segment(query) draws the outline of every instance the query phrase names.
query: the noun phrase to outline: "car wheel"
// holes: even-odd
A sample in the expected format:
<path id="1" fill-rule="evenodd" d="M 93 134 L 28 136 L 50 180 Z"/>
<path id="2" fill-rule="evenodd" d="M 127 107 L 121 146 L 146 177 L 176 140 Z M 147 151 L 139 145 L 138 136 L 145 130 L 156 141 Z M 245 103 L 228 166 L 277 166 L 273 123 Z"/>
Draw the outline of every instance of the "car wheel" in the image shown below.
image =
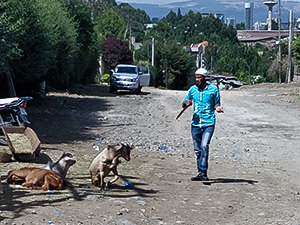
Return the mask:
<path id="1" fill-rule="evenodd" d="M 114 93 L 118 90 L 115 88 L 114 88 L 111 84 L 109 89 L 110 93 Z"/>
<path id="2" fill-rule="evenodd" d="M 135 91 L 136 94 L 140 94 L 141 92 L 141 86 L 139 84 L 137 88 Z"/>

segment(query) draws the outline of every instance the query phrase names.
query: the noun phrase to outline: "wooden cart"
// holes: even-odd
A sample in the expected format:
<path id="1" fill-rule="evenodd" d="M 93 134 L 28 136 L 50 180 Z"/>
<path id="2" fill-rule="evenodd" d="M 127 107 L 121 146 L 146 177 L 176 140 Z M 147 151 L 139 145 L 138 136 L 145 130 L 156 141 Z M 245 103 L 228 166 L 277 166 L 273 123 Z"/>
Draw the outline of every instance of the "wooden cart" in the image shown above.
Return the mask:
<path id="1" fill-rule="evenodd" d="M 39 156 L 40 152 L 40 147 L 41 143 L 35 132 L 29 127 L 4 126 L 2 129 L 3 133 L 5 136 L 6 141 L 13 156 L 15 160 L 23 162 L 28 162 L 32 160 L 37 156 Z"/>

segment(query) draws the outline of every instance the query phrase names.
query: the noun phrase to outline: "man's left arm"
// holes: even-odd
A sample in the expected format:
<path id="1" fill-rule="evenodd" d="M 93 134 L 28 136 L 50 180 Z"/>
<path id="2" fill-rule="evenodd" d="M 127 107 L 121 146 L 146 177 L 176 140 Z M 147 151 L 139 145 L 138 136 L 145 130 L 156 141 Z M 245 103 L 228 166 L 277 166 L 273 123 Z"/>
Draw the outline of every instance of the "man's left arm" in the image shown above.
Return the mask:
<path id="1" fill-rule="evenodd" d="M 216 91 L 215 99 L 215 103 L 214 110 L 219 113 L 223 113 L 224 111 L 223 112 L 223 107 L 221 106 L 220 99 L 220 94 L 218 88 Z"/>

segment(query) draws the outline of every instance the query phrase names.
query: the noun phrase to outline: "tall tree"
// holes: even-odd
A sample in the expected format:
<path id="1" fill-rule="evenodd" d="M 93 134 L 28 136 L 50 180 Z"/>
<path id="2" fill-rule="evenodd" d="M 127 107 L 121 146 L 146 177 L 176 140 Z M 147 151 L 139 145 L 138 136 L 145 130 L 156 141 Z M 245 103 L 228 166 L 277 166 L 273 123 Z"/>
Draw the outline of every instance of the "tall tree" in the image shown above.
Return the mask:
<path id="1" fill-rule="evenodd" d="M 182 16 L 180 7 L 179 9 L 178 7 L 177 14 L 177 19 L 180 20 L 181 20 Z"/>
<path id="2" fill-rule="evenodd" d="M 110 37 L 114 37 L 116 38 L 123 39 L 125 31 L 126 26 L 124 20 L 112 9 L 108 9 L 99 14 L 101 15 L 97 17 L 96 22 L 95 29 L 98 35 L 99 40 L 103 41 L 104 40 Z"/>
<path id="3" fill-rule="evenodd" d="M 0 90 L 0 96 L 7 97 L 14 96 L 15 92 L 14 85 L 12 81 L 12 72 L 9 64 L 13 60 L 17 60 L 21 56 L 22 52 L 18 45 L 18 38 L 22 35 L 23 31 L 22 27 L 23 25 L 21 18 L 15 16 L 19 12 L 13 6 L 10 2 L 5 1 L 1 1 L 0 4 L 0 82 L 2 86 Z"/>
<path id="4" fill-rule="evenodd" d="M 78 34 L 77 42 L 78 42 L 80 50 L 79 49 L 78 53 L 75 58 L 74 74 L 78 75 L 70 81 L 75 84 L 79 82 L 83 84 L 90 83 L 94 81 L 95 77 L 99 72 L 99 67 L 100 43 L 98 39 L 97 35 L 94 29 L 94 24 L 91 17 L 91 10 L 86 4 L 78 2 L 76 3 L 72 1 L 68 3 L 68 7 L 70 10 L 71 15 L 73 15 L 75 21 L 78 25 L 76 26 Z"/>
<path id="5" fill-rule="evenodd" d="M 114 37 L 111 37 L 106 40 L 102 42 L 102 56 L 106 71 L 110 71 L 110 70 L 115 68 L 117 64 L 131 64 L 133 63 L 133 59 L 131 50 L 129 48 L 128 42 L 123 41 Z"/>
<path id="6" fill-rule="evenodd" d="M 167 16 L 163 18 L 170 26 L 176 29 L 177 23 L 178 22 L 176 13 L 175 12 L 171 10 L 167 15 Z"/>
<path id="7" fill-rule="evenodd" d="M 175 40 L 169 40 L 171 41 L 161 47 L 161 55 L 160 66 L 163 70 L 162 71 L 161 84 L 165 84 L 166 88 L 181 90 L 186 88 L 188 84 L 188 80 L 189 76 L 194 69 L 193 56 L 185 51 Z"/>
<path id="8" fill-rule="evenodd" d="M 124 20 L 126 24 L 126 31 L 124 36 L 124 40 L 125 38 L 129 39 L 134 36 L 136 40 L 136 42 L 140 42 L 143 40 L 144 36 L 145 24 L 150 23 L 151 23 L 149 16 L 148 16 L 144 10 L 138 9 L 133 8 L 133 7 L 126 3 L 121 3 L 117 8 L 116 6 L 116 10 L 118 14 Z"/>
<path id="9" fill-rule="evenodd" d="M 117 5 L 115 1 L 116 0 L 78 0 L 81 1 L 88 5 L 92 11 L 92 17 L 94 21 L 103 11 L 104 11 L 112 7 Z M 77 0 L 72 0 L 75 1 L 79 1 Z"/>
<path id="10" fill-rule="evenodd" d="M 299 68 L 300 66 L 300 39 L 299 37 L 293 42 L 292 47 L 292 49 L 293 55 L 296 60 L 296 64 Z"/>
<path id="11" fill-rule="evenodd" d="M 155 86 L 164 86 L 168 88 L 177 89 L 184 89 L 188 82 L 188 78 L 190 74 L 193 69 L 193 64 L 192 55 L 187 52 L 179 45 L 177 41 L 174 37 L 174 32 L 167 22 L 160 20 L 157 25 L 146 34 L 143 47 L 137 53 L 139 60 L 147 61 L 149 58 L 149 49 L 152 38 L 156 39 L 155 40 L 155 68 L 152 69 L 153 73 L 153 82 Z"/>
<path id="12" fill-rule="evenodd" d="M 77 28 L 77 24 L 67 8 L 67 4 L 63 2 L 56 0 L 34 0 L 41 4 L 37 10 L 47 32 L 49 37 L 49 41 L 51 46 L 52 55 L 54 58 L 54 63 L 51 63 L 50 67 L 47 73 L 47 81 L 52 85 L 61 88 L 66 89 L 70 88 L 71 81 L 79 74 L 74 74 L 74 67 L 75 59 L 78 53 L 79 49 L 79 45 L 77 41 L 78 35 Z"/>

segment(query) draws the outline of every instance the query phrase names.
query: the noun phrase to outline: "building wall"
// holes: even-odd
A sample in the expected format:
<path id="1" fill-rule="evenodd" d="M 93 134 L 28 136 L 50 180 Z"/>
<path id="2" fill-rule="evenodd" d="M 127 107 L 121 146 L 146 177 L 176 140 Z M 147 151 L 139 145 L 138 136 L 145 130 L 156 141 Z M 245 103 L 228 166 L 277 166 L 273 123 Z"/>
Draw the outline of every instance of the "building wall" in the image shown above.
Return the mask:
<path id="1" fill-rule="evenodd" d="M 245 26 L 246 30 L 252 30 L 253 22 L 253 9 L 254 3 L 252 2 L 250 3 L 245 3 Z"/>
<path id="2" fill-rule="evenodd" d="M 226 18 L 226 22 L 227 26 L 230 25 L 232 25 L 234 28 L 236 25 L 236 23 L 235 18 Z"/>

